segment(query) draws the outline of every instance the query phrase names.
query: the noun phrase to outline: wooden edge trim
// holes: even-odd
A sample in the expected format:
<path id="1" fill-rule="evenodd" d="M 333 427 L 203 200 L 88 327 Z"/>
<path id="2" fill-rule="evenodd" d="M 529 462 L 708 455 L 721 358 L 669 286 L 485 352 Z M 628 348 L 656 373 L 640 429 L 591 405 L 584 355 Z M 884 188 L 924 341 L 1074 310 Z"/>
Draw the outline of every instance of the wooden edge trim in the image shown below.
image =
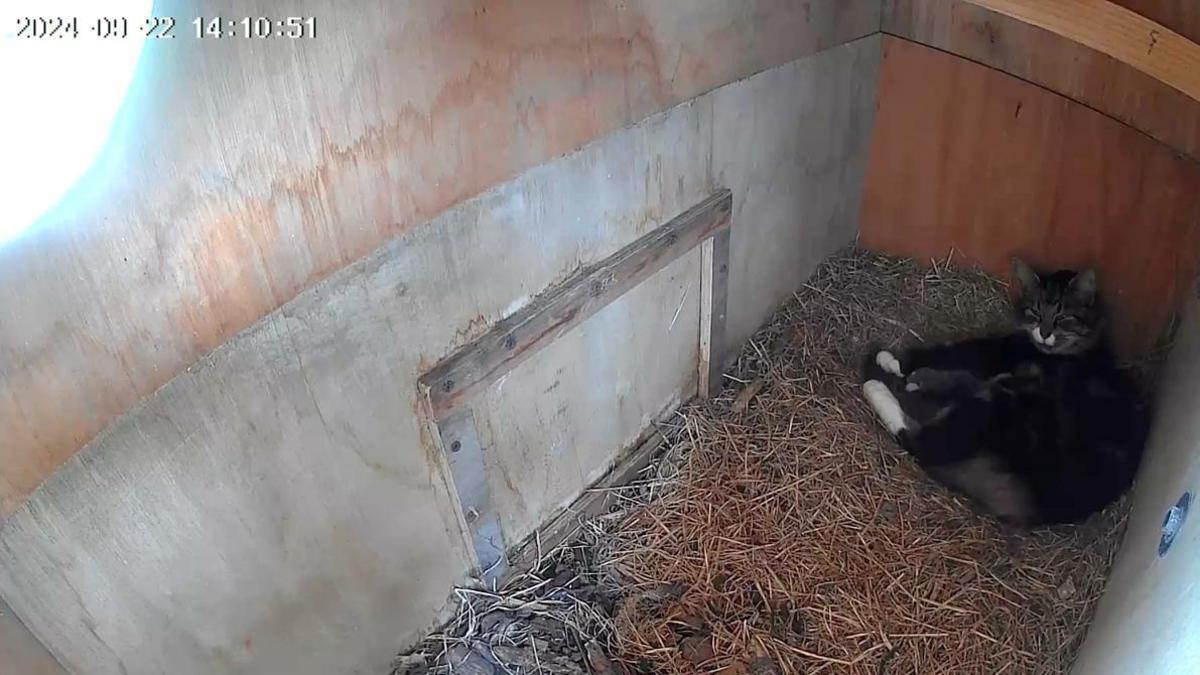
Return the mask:
<path id="1" fill-rule="evenodd" d="M 1146 74 L 1200 102 L 1200 46 L 1161 24 L 1107 0 L 963 0 L 969 3 L 1041 28 L 1105 54 Z"/>
<path id="2" fill-rule="evenodd" d="M 720 189 L 701 202 L 595 265 L 585 268 L 568 280 L 546 292 L 512 315 L 500 321 L 484 335 L 457 350 L 419 378 L 419 386 L 428 393 L 430 407 L 435 419 L 442 420 L 471 396 L 494 382 L 541 349 L 701 242 L 728 228 L 732 212 L 732 195 L 729 189 Z"/>
<path id="3" fill-rule="evenodd" d="M 700 339 L 698 381 L 698 395 L 704 399 L 711 399 L 721 390 L 724 356 L 730 246 L 730 229 L 726 228 L 702 243 L 702 255 L 700 314 Z"/>

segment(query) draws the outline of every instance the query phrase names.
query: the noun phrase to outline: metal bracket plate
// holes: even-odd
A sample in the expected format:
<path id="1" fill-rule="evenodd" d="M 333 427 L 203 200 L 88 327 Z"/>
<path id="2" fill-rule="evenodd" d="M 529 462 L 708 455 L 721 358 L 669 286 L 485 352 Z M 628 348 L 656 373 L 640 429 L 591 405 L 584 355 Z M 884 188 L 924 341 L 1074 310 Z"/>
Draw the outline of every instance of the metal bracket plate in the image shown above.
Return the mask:
<path id="1" fill-rule="evenodd" d="M 720 390 L 724 354 L 732 201 L 730 189 L 718 189 L 696 205 L 601 261 L 542 294 L 520 310 L 496 323 L 486 334 L 459 348 L 419 378 L 419 386 L 431 420 L 435 421 L 470 542 L 483 577 L 490 581 L 502 577 L 508 566 L 499 513 L 494 504 L 487 479 L 484 450 L 479 441 L 471 405 L 472 397 L 565 333 L 697 245 L 703 244 L 702 258 L 699 395 L 709 399 Z"/>
<path id="2" fill-rule="evenodd" d="M 484 450 L 479 440 L 471 407 L 464 407 L 447 416 L 438 423 L 439 434 L 462 509 L 463 514 L 472 538 L 472 542 L 484 579 L 490 581 L 502 577 L 507 569 L 506 550 L 498 512 L 493 503 L 485 466 Z"/>

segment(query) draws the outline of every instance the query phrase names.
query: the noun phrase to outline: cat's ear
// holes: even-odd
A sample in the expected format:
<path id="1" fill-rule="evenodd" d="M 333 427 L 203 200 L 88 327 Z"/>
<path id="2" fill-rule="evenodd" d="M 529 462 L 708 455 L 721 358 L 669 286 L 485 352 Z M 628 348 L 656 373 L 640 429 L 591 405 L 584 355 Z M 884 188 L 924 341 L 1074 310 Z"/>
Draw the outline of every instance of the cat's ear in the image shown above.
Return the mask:
<path id="1" fill-rule="evenodd" d="M 1012 267 L 1013 275 L 1020 284 L 1023 290 L 1029 292 L 1040 288 L 1041 282 L 1037 274 L 1031 267 L 1018 257 L 1013 257 L 1012 262 Z"/>
<path id="2" fill-rule="evenodd" d="M 1071 291 L 1077 298 L 1086 303 L 1091 303 L 1094 299 L 1097 289 L 1097 280 L 1095 271 L 1091 268 L 1076 275 L 1071 281 L 1069 285 Z"/>

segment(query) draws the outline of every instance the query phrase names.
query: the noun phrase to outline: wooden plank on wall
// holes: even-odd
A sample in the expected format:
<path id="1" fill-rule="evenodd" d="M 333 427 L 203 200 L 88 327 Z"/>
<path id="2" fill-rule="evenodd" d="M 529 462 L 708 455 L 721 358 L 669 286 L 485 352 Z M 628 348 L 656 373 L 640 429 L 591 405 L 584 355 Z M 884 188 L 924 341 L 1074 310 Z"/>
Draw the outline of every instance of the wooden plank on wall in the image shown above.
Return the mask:
<path id="1" fill-rule="evenodd" d="M 728 301 L 729 258 L 730 250 L 730 230 L 726 229 L 703 242 L 702 246 L 700 320 L 700 351 L 698 381 L 699 396 L 705 399 L 712 398 L 720 391 L 725 363 L 726 330 L 726 313 Z"/>
<path id="2" fill-rule="evenodd" d="M 506 538 L 487 478 L 486 466 L 470 403 L 471 397 L 494 383 L 549 344 L 699 244 L 704 244 L 700 338 L 700 395 L 708 397 L 720 375 L 716 369 L 723 365 L 722 352 L 729 259 L 729 228 L 732 211 L 732 192 L 722 189 L 593 266 L 583 270 L 494 325 L 487 333 L 454 352 L 417 380 L 448 466 L 477 571 L 489 584 L 500 580 L 508 569 Z"/>
<path id="3" fill-rule="evenodd" d="M 1194 0 L 1112 0 L 1117 4 L 1165 26 L 1194 42 L 1200 42 L 1200 4 Z"/>
<path id="4" fill-rule="evenodd" d="M 1117 119 L 1194 158 L 1200 158 L 1200 104 L 1184 93 L 1113 57 L 1070 39 L 966 0 L 886 0 L 882 24 L 885 32 L 964 57 L 1050 89 Z"/>
<path id="5" fill-rule="evenodd" d="M 965 0 L 971 3 L 1044 29 L 1117 59 L 1200 101 L 1200 46 L 1159 23 L 1106 0 Z"/>
<path id="6" fill-rule="evenodd" d="M 704 240 L 728 228 L 732 210 L 732 195 L 728 189 L 722 189 L 650 233 L 627 246 L 595 266 L 585 270 L 496 324 L 488 333 L 456 351 L 420 378 L 420 385 L 427 393 L 433 415 L 440 420 L 476 392 L 491 384 L 562 334 L 595 313 L 628 290 Z"/>
<path id="7" fill-rule="evenodd" d="M 1006 275 L 1010 255 L 1019 254 L 1045 266 L 1077 268 L 1093 264 L 1099 269 L 1104 293 L 1113 306 L 1115 335 L 1125 353 L 1139 353 L 1150 347 L 1167 324 L 1200 268 L 1200 165 L 1111 118 L 1044 89 L 958 57 L 895 38 L 885 38 L 873 145 L 862 209 L 861 240 L 869 248 L 928 260 L 954 249 L 993 272 Z"/>

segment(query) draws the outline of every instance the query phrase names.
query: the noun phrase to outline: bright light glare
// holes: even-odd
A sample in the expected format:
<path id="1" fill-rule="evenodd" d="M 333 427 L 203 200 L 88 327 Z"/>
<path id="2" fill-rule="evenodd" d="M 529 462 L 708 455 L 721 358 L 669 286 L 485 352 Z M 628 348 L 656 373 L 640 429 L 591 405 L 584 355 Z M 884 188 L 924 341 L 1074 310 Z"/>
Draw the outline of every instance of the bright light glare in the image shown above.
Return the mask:
<path id="1" fill-rule="evenodd" d="M 141 29 L 152 8 L 152 0 L 2 0 L 0 11 L 0 153 L 0 244 L 22 232 L 53 207 L 92 164 L 105 142 L 116 113 L 128 89 L 144 39 Z M 59 28 L 62 37 L 28 38 L 17 34 L 27 21 L 22 17 L 77 18 L 78 38 Z M 98 38 L 92 28 L 100 16 L 128 18 L 127 37 Z"/>

